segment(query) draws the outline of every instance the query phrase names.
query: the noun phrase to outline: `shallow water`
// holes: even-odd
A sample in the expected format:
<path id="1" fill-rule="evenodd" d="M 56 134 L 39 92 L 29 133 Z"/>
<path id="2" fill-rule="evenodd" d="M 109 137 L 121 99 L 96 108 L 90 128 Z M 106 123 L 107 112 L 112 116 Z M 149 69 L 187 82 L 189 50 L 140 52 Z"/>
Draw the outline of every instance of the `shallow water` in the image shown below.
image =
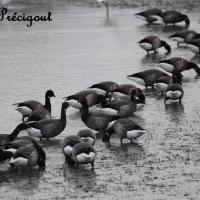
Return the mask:
<path id="1" fill-rule="evenodd" d="M 182 104 L 172 103 L 165 106 L 162 98 L 154 91 L 150 90 L 146 91 L 147 102 L 146 106 L 132 117 L 137 123 L 147 129 L 148 133 L 133 144 L 127 143 L 121 146 L 118 137 L 111 138 L 111 145 L 105 144 L 98 140 L 95 146 L 97 153 L 95 164 L 95 170 L 91 171 L 90 166 L 81 166 L 79 170 L 71 168 L 65 165 L 61 149 L 62 142 L 65 136 L 75 133 L 86 126 L 81 122 L 78 112 L 71 108 L 67 111 L 67 118 L 68 122 L 65 131 L 60 135 L 50 141 L 45 141 L 41 143 L 47 155 L 47 166 L 45 171 L 31 170 L 19 170 L 15 172 L 7 170 L 6 166 L 1 166 L 0 173 L 0 199 L 119 199 L 195 199 L 200 199 L 200 167 L 199 163 L 200 155 L 200 130 L 199 126 L 200 120 L 199 90 L 200 81 L 193 70 L 184 73 L 184 81 L 183 85 L 185 93 Z M 52 9 L 53 15 L 53 21 L 48 23 L 35 23 L 31 28 L 27 28 L 25 23 L 15 23 L 1 22 L 1 43 L 0 104 L 1 116 L 0 121 L 1 133 L 10 133 L 20 121 L 21 117 L 12 104 L 27 99 L 34 99 L 44 102 L 44 92 L 50 88 L 54 90 L 56 98 L 52 100 L 53 116 L 59 118 L 62 98 L 75 92 L 86 88 L 96 82 L 111 80 L 121 83 L 135 83 L 126 79 L 126 75 L 139 71 L 156 67 L 159 60 L 166 57 L 165 52 L 162 48 L 158 56 L 146 56 L 144 51 L 137 46 L 136 42 L 148 34 L 159 34 L 161 38 L 167 40 L 173 48 L 171 56 L 180 56 L 199 63 L 199 58 L 185 48 L 177 49 L 175 43 L 165 38 L 173 32 L 174 27 L 165 27 L 161 25 L 148 26 L 141 20 L 133 16 L 139 9 L 126 9 L 112 8 L 110 14 L 110 22 L 106 20 L 104 8 L 90 8 L 86 6 L 75 6 L 65 3 L 43 5 L 19 3 L 21 4 L 10 4 L 9 8 L 14 11 L 30 13 L 40 15 Z M 192 22 L 190 28 L 200 32 L 198 12 L 186 11 Z M 177 26 L 175 30 L 181 30 L 184 26 Z"/>

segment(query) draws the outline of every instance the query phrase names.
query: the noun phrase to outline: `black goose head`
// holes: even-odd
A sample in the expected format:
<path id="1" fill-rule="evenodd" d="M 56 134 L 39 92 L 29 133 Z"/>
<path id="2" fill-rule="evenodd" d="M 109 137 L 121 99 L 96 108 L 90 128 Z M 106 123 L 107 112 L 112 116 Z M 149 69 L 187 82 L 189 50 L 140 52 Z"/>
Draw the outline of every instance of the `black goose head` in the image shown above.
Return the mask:
<path id="1" fill-rule="evenodd" d="M 110 143 L 108 142 L 110 142 L 110 139 L 111 133 L 103 133 L 102 138 L 102 142 Z"/>
<path id="2" fill-rule="evenodd" d="M 145 96 L 140 88 L 137 88 L 137 96 L 141 103 L 145 103 Z"/>
<path id="3" fill-rule="evenodd" d="M 79 101 L 82 105 L 83 106 L 88 106 L 88 105 L 87 101 L 85 97 L 81 97 L 79 100 Z"/>
<path id="4" fill-rule="evenodd" d="M 51 90 L 47 90 L 46 95 L 46 97 L 52 98 L 50 97 L 55 97 L 55 95 L 53 91 Z"/>
<path id="5" fill-rule="evenodd" d="M 62 110 L 65 110 L 66 111 L 69 106 L 70 106 L 68 102 L 63 102 L 62 106 Z"/>

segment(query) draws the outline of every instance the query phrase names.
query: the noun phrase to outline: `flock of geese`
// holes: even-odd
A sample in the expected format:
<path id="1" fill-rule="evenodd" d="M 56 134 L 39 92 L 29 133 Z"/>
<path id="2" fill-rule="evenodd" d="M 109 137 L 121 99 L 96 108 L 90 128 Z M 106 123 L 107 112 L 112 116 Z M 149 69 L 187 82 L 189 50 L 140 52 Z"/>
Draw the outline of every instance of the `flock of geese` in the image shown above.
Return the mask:
<path id="1" fill-rule="evenodd" d="M 34 100 L 29 100 L 14 104 L 16 108 L 22 115 L 22 122 L 15 128 L 11 134 L 0 134 L 0 163 L 9 163 L 12 167 L 17 168 L 22 166 L 31 168 L 38 165 L 40 168 L 45 168 L 46 156 L 45 152 L 38 142 L 45 138 L 48 140 L 57 136 L 64 131 L 66 124 L 66 111 L 70 106 L 80 111 L 81 120 L 83 121 L 87 128 L 79 131 L 76 135 L 71 135 L 66 137 L 63 142 L 62 151 L 68 164 L 76 167 L 80 164 L 91 164 L 93 169 L 96 152 L 94 146 L 96 139 L 95 131 L 101 134 L 103 142 L 109 142 L 112 134 L 116 134 L 119 138 L 122 145 L 124 138 L 132 141 L 137 139 L 147 132 L 147 131 L 131 120 L 128 117 L 145 105 L 145 96 L 143 91 L 134 85 L 130 84 L 119 84 L 112 81 L 107 81 L 96 83 L 92 85 L 87 89 L 65 97 L 62 104 L 60 118 L 55 120 L 51 116 L 51 103 L 50 99 L 56 96 L 52 90 L 48 90 L 45 95 L 45 103 L 43 104 Z M 181 102 L 184 94 L 184 90 L 182 86 L 182 71 L 193 69 L 200 75 L 200 69 L 197 64 L 190 62 L 183 58 L 175 57 L 169 59 L 161 60 L 159 65 L 163 70 L 155 69 L 151 69 L 131 74 L 126 77 L 147 88 L 152 87 L 159 91 L 163 95 L 165 104 L 169 100 L 173 100 Z M 170 24 L 174 24 L 184 21 L 188 28 L 190 21 L 188 16 L 174 10 L 164 12 L 158 8 L 154 8 L 135 14 L 144 17 L 149 24 L 155 23 L 161 17 L 165 25 Z M 178 48 L 182 43 L 189 49 L 198 54 L 200 53 L 200 35 L 194 31 L 190 30 L 185 30 L 171 35 L 170 38 L 177 42 Z M 157 55 L 159 48 L 164 47 L 169 55 L 172 51 L 170 46 L 166 41 L 160 40 L 159 36 L 147 36 L 138 42 L 139 46 L 148 53 L 152 52 Z M 28 136 L 17 137 L 23 130 L 27 130 Z M 96 109 L 89 109 L 94 106 Z"/>

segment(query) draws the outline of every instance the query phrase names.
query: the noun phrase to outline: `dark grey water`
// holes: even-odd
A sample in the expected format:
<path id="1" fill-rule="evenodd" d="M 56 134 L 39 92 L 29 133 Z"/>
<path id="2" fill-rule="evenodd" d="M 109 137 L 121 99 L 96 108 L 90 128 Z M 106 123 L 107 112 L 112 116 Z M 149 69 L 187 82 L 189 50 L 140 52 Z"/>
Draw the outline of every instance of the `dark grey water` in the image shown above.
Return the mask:
<path id="1" fill-rule="evenodd" d="M 76 134 L 78 130 L 86 127 L 81 121 L 76 110 L 71 109 L 67 111 L 68 124 L 64 132 L 53 140 L 41 142 L 47 154 L 47 166 L 45 171 L 31 170 L 12 172 L 1 166 L 0 173 L 0 199 L 99 199 L 179 199 L 200 199 L 200 126 L 200 101 L 200 82 L 194 71 L 184 72 L 184 85 L 185 95 L 181 105 L 174 103 L 164 106 L 163 99 L 150 90 L 146 92 L 147 104 L 142 110 L 137 112 L 133 118 L 137 122 L 142 126 L 147 129 L 148 133 L 138 140 L 137 144 L 125 144 L 121 146 L 118 138 L 111 138 L 111 146 L 104 144 L 99 140 L 96 144 L 97 155 L 95 163 L 95 171 L 91 171 L 90 166 L 83 166 L 78 170 L 70 168 L 64 164 L 64 157 L 61 152 L 61 147 L 64 137 L 71 134 Z M 53 21 L 49 23 L 35 23 L 31 28 L 27 28 L 25 23 L 16 23 L 0 22 L 1 31 L 0 76 L 0 108 L 1 112 L 0 125 L 1 133 L 10 133 L 20 121 L 21 117 L 12 104 L 26 99 L 33 99 L 44 101 L 44 94 L 47 89 L 52 88 L 57 96 L 53 101 L 53 115 L 59 118 L 62 97 L 86 88 L 96 82 L 111 80 L 121 83 L 134 83 L 126 79 L 126 75 L 139 71 L 157 66 L 156 62 L 166 56 L 163 49 L 158 56 L 146 57 L 145 52 L 136 45 L 136 41 L 149 34 L 159 34 L 161 38 L 167 40 L 173 48 L 171 56 L 182 56 L 199 64 L 199 59 L 186 49 L 177 49 L 175 43 L 165 38 L 173 31 L 172 27 L 165 28 L 161 25 L 147 26 L 139 19 L 135 18 L 133 14 L 140 9 L 127 9 L 111 8 L 110 22 L 106 21 L 104 8 L 90 8 L 86 6 L 73 6 L 62 2 L 58 4 L 36 4 L 10 4 L 9 8 L 14 11 L 27 12 L 36 15 L 45 13 L 51 9 L 53 13 Z M 191 20 L 191 27 L 200 33 L 199 20 L 199 12 L 186 11 Z M 182 26 L 177 26 L 176 30 L 181 30 Z"/>

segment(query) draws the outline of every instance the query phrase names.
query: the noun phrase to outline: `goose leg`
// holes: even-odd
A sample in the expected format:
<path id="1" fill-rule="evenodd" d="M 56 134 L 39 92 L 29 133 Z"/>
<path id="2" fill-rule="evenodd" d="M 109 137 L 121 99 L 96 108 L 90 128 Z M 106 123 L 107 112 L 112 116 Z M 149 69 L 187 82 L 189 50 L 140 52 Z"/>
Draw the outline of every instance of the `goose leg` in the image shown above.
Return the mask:
<path id="1" fill-rule="evenodd" d="M 91 162 L 91 165 L 93 171 L 94 169 L 94 162 L 95 161 Z"/>
<path id="2" fill-rule="evenodd" d="M 165 98 L 164 102 L 166 105 L 166 101 L 169 99 Z"/>
<path id="3" fill-rule="evenodd" d="M 181 99 L 179 99 L 179 103 L 182 103 Z"/>
<path id="4" fill-rule="evenodd" d="M 79 168 L 78 163 L 75 163 L 75 168 L 79 169 L 77 168 Z"/>
<path id="5" fill-rule="evenodd" d="M 22 115 L 22 120 L 23 124 L 25 120 L 25 116 L 23 115 Z"/>
<path id="6" fill-rule="evenodd" d="M 133 139 L 130 139 L 131 143 L 133 143 Z"/>
<path id="7" fill-rule="evenodd" d="M 120 140 L 121 146 L 123 143 L 123 138 L 121 138 Z"/>

